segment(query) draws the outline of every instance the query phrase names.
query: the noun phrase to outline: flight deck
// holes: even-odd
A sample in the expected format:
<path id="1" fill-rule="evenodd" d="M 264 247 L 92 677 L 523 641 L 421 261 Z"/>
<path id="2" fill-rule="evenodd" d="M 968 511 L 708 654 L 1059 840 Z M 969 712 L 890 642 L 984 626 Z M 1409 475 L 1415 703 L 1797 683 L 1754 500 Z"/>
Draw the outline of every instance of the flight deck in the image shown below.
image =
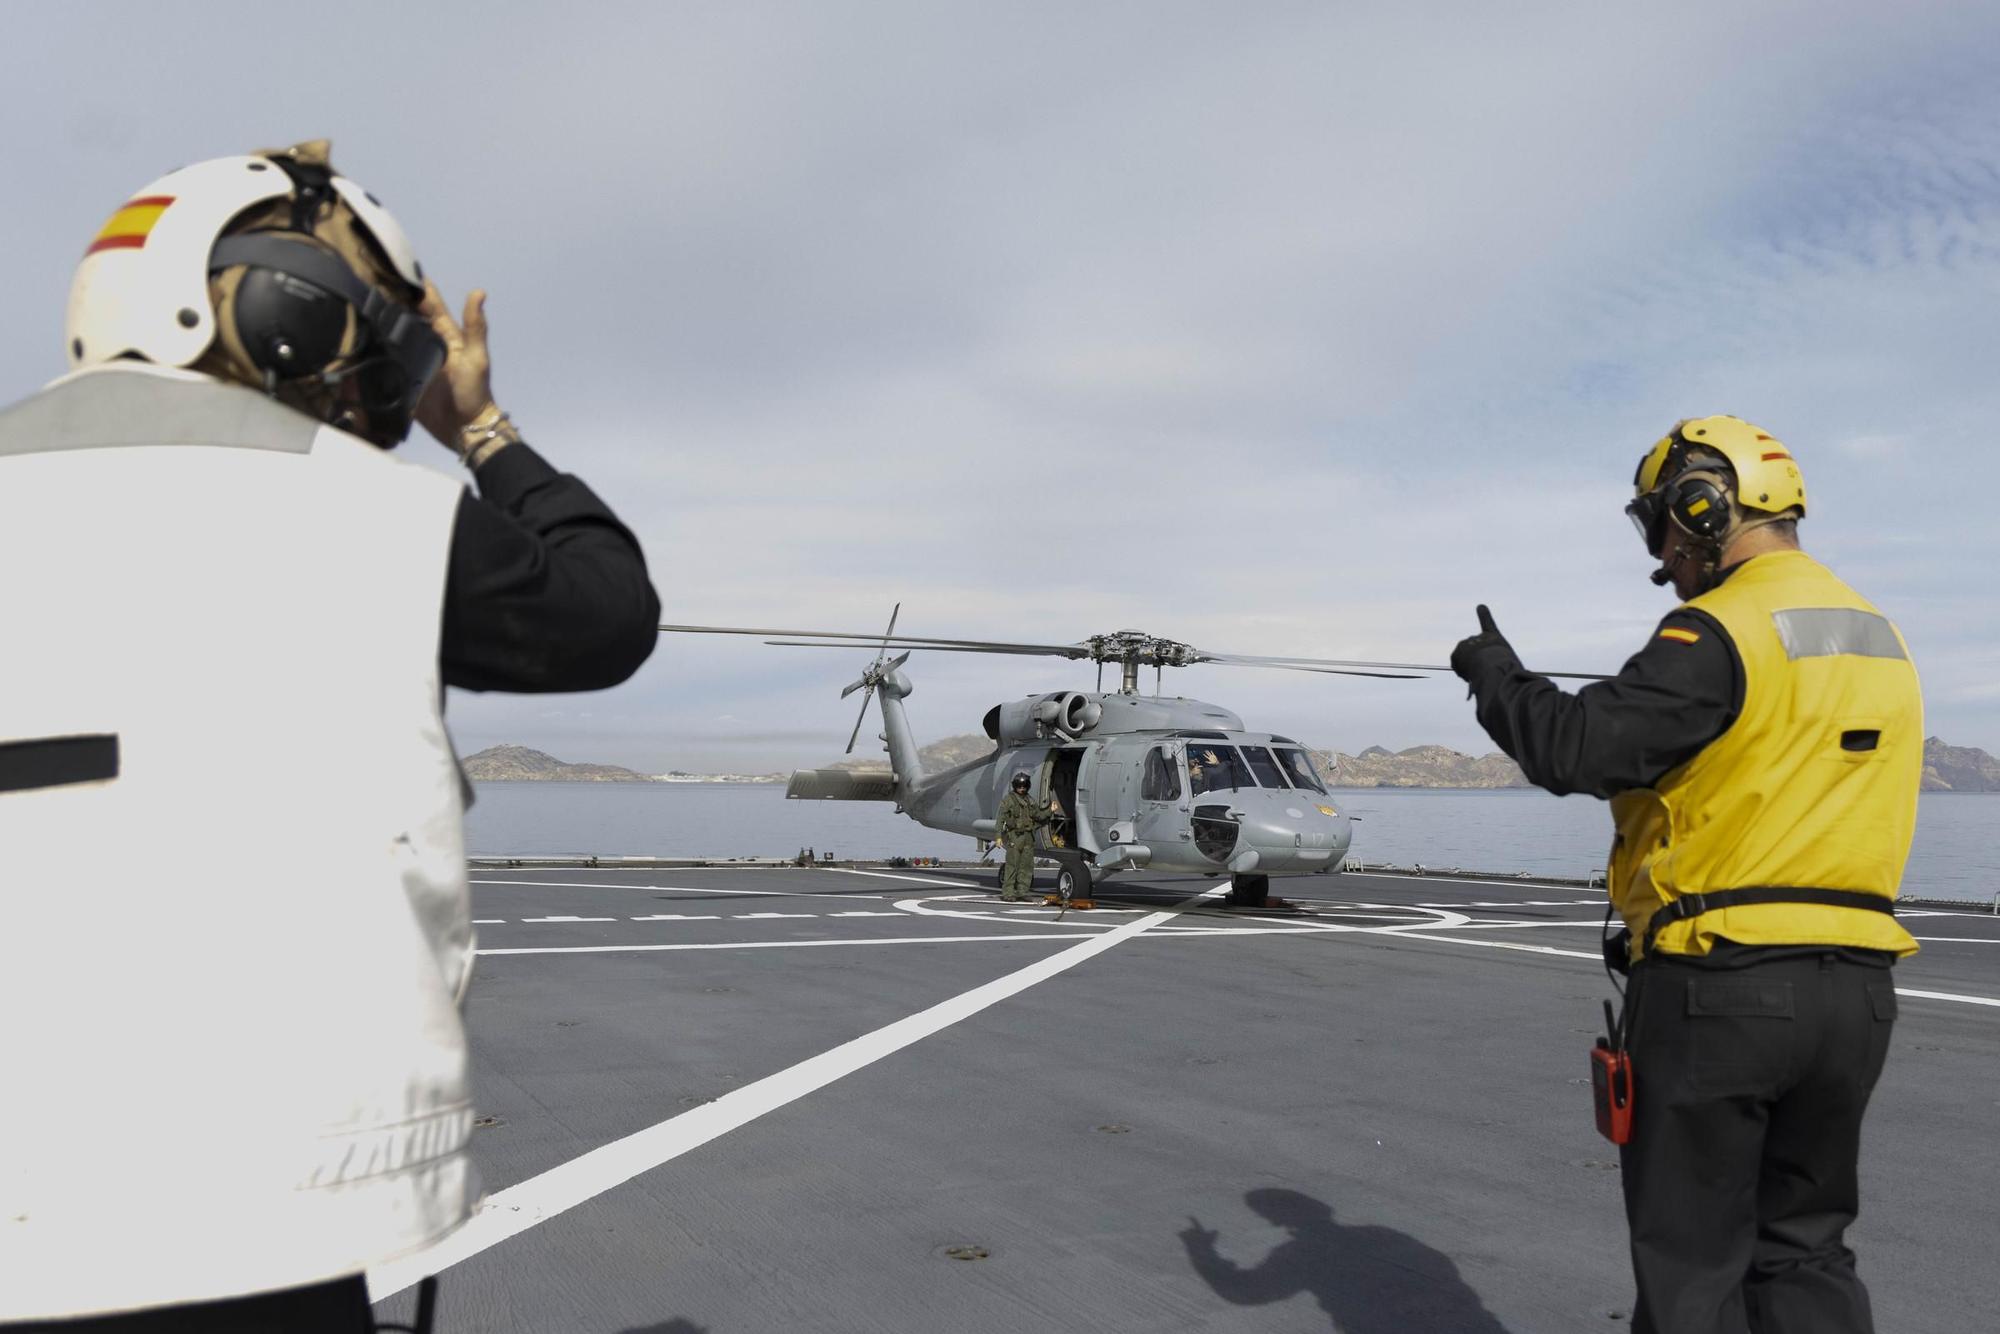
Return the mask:
<path id="1" fill-rule="evenodd" d="M 442 1273 L 439 1331 L 689 1334 L 812 1331 L 1583 1331 L 1621 1328 L 1631 1297 L 1615 1151 L 1592 1128 L 1586 1055 L 1610 989 L 1599 955 L 1603 891 L 1521 879 L 1349 874 L 1279 881 L 1300 917 L 1220 909 L 1228 879 L 1130 875 L 1100 881 L 1093 912 L 999 903 L 990 870 L 562 867 L 473 870 L 480 954 L 468 1004 L 478 1102 L 473 1151 L 489 1197 L 474 1221 L 433 1254 L 372 1273 L 380 1319 L 408 1320 L 418 1277 Z M 1863 1216 L 1850 1234 L 1882 1328 L 1916 1334 L 1965 1330 L 1993 1308 L 1991 1183 L 2000 1178 L 2000 918 L 1976 909 L 1908 905 L 1901 914 L 1924 950 L 1896 970 L 1901 1016 L 1863 1146 Z"/>

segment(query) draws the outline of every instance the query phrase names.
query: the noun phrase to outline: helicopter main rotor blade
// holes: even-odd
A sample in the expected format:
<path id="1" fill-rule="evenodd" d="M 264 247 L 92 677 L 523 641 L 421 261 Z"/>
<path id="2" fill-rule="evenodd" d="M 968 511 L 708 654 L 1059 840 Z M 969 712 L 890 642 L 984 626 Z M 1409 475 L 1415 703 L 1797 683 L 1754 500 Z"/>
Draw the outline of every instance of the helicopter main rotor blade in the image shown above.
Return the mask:
<path id="1" fill-rule="evenodd" d="M 879 654 L 891 644 L 908 645 L 914 649 L 1024 656 L 1043 656 L 1077 660 L 1118 661 L 1117 650 L 1102 651 L 1091 643 L 1059 645 L 839 632 L 664 624 L 658 628 L 663 632 L 773 636 L 766 643 L 782 646 L 876 649 Z M 1164 665 L 1193 665 L 1197 663 L 1277 668 L 1339 674 L 1407 679 L 1407 673 L 1449 673 L 1452 669 L 1447 665 L 1329 659 L 1305 657 L 1225 654 L 1190 648 L 1185 659 Z M 1588 681 L 1610 679 L 1609 674 L 1572 672 L 1544 672 L 1547 677 Z"/>
<path id="2" fill-rule="evenodd" d="M 1025 651 L 1067 656 L 1088 656 L 1088 648 L 1075 645 L 1051 645 L 909 636 L 881 635 L 871 632 L 844 632 L 667 624 L 657 627 L 661 632 L 777 636 L 789 639 L 838 640 L 849 641 L 847 646 L 871 647 L 893 643 L 925 647 L 950 647 L 970 650 Z"/>
<path id="3" fill-rule="evenodd" d="M 1231 665 L 1285 667 L 1300 670 L 1341 671 L 1345 674 L 1376 674 L 1381 669 L 1398 672 L 1448 673 L 1454 670 L 1448 666 L 1351 660 L 1335 660 L 1304 657 L 1281 657 L 1208 653 L 1198 650 L 1198 661 Z M 1567 672 L 1541 672 L 1534 674 L 1555 678 L 1587 680 L 1610 680 L 1609 674 Z"/>
<path id="4" fill-rule="evenodd" d="M 906 638 L 899 638 L 895 642 L 912 644 L 912 651 L 937 651 L 1019 656 L 1048 656 L 1080 658 L 1089 656 L 1087 651 L 1073 648 L 1061 649 L 1032 646 L 964 646 L 946 643 L 916 641 Z M 875 647 L 869 643 L 810 640 L 772 639 L 764 642 L 771 645 L 784 646 L 849 649 Z"/>
<path id="5" fill-rule="evenodd" d="M 1303 671 L 1316 673 L 1394 679 L 1428 679 L 1417 673 L 1448 673 L 1452 668 L 1442 666 L 1357 661 L 1350 665 L 1331 665 L 1339 660 L 1261 658 L 1248 656 L 1199 653 L 1189 665 L 1209 664 Z M 943 643 L 918 643 L 915 648 L 926 651 L 963 652 L 998 655 L 1088 658 L 1088 651 L 1073 648 L 1061 650 L 1029 646 L 1007 647 L 964 647 Z M 869 644 L 856 642 L 808 641 L 773 639 L 765 642 L 775 646 L 834 648 L 867 648 Z M 1594 680 L 1609 679 L 1603 675 L 1576 673 L 1542 673 L 1547 676 Z"/>
<path id="6" fill-rule="evenodd" d="M 1233 665 L 1256 666 L 1314 667 L 1365 669 L 1381 669 L 1423 672 L 1448 672 L 1452 670 L 1449 666 L 1363 660 L 1324 659 L 1300 656 L 1280 656 L 1215 653 L 1197 649 L 1198 660 Z"/>
<path id="7" fill-rule="evenodd" d="M 1353 668 L 1322 667 L 1288 663 L 1239 662 L 1227 659 L 1206 659 L 1222 665 L 1239 666 L 1266 669 L 1303 671 L 1319 674 L 1333 674 L 1387 679 L 1424 680 L 1431 678 L 1411 672 L 1370 671 Z"/>

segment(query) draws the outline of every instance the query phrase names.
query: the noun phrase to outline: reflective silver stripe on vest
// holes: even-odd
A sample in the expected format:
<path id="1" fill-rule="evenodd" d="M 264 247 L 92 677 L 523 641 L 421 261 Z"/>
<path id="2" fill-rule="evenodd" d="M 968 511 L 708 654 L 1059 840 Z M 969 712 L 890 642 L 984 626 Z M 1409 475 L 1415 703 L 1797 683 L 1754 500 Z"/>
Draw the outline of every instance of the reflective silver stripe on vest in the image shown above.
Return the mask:
<path id="1" fill-rule="evenodd" d="M 1790 660 L 1822 656 L 1849 655 L 1903 660 L 1908 657 L 1889 620 L 1875 613 L 1845 608 L 1808 608 L 1774 611 L 1774 625 Z"/>
<path id="2" fill-rule="evenodd" d="M 147 445 L 198 445 L 262 449 L 307 454 L 321 423 L 254 390 L 218 381 L 172 378 L 143 371 L 108 369 L 70 379 L 0 412 L 0 456 Z"/>

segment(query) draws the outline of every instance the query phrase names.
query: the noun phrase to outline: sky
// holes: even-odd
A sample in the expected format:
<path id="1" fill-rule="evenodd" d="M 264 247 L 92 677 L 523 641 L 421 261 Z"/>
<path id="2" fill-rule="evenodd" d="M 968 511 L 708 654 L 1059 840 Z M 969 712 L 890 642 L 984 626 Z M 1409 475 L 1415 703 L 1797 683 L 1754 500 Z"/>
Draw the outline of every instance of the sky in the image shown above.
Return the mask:
<path id="1" fill-rule="evenodd" d="M 180 164 L 316 137 L 397 215 L 450 299 L 488 288 L 496 397 L 555 466 L 584 478 L 640 537 L 669 622 L 870 631 L 899 603 L 906 633 L 1050 643 L 1132 626 L 1219 652 L 1443 662 L 1485 602 L 1532 668 L 1613 672 L 1672 605 L 1622 511 L 1637 457 L 1680 418 L 1726 412 L 1751 419 L 1794 449 L 1810 490 L 1802 542 L 1901 625 L 1925 682 L 1928 732 L 2000 753 L 1995 421 L 2000 421 L 2000 7 L 1834 3 L 1741 5 L 717 3 L 536 6 L 487 2 L 309 8 L 34 3 L 15 7 L 1 64 L 0 402 L 60 375 L 66 287 L 87 240 L 125 197 Z M 462 754 L 502 741 L 646 771 L 773 771 L 836 759 L 855 718 L 839 694 L 869 655 L 670 636 L 626 685 L 590 695 L 451 694 L 448 717 Z M 1433 743 L 1490 751 L 1457 680 L 1377 681 L 1210 667 L 1170 673 L 1165 689 L 1226 705 L 1255 726 L 1346 751 Z M 995 701 L 1095 682 L 1088 663 L 918 653 L 909 710 L 921 740 L 970 731 Z M 413 438 L 405 455 L 449 472 L 448 452 Z"/>

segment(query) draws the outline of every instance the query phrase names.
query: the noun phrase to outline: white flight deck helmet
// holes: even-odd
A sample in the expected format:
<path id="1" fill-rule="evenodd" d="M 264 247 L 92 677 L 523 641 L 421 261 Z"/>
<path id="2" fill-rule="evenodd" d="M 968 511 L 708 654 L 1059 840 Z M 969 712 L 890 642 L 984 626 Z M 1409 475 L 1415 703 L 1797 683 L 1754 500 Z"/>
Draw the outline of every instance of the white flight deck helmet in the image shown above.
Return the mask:
<path id="1" fill-rule="evenodd" d="M 72 369 L 133 357 L 162 366 L 190 367 L 218 347 L 227 371 L 318 417 L 388 446 L 403 438 L 425 386 L 444 360 L 444 347 L 418 310 L 424 278 L 403 228 L 370 193 L 331 170 L 323 140 L 291 149 L 204 161 L 155 180 L 116 211 L 91 243 L 73 279 L 66 320 L 66 347 Z M 212 297 L 211 277 L 228 274 L 221 309 Z"/>

